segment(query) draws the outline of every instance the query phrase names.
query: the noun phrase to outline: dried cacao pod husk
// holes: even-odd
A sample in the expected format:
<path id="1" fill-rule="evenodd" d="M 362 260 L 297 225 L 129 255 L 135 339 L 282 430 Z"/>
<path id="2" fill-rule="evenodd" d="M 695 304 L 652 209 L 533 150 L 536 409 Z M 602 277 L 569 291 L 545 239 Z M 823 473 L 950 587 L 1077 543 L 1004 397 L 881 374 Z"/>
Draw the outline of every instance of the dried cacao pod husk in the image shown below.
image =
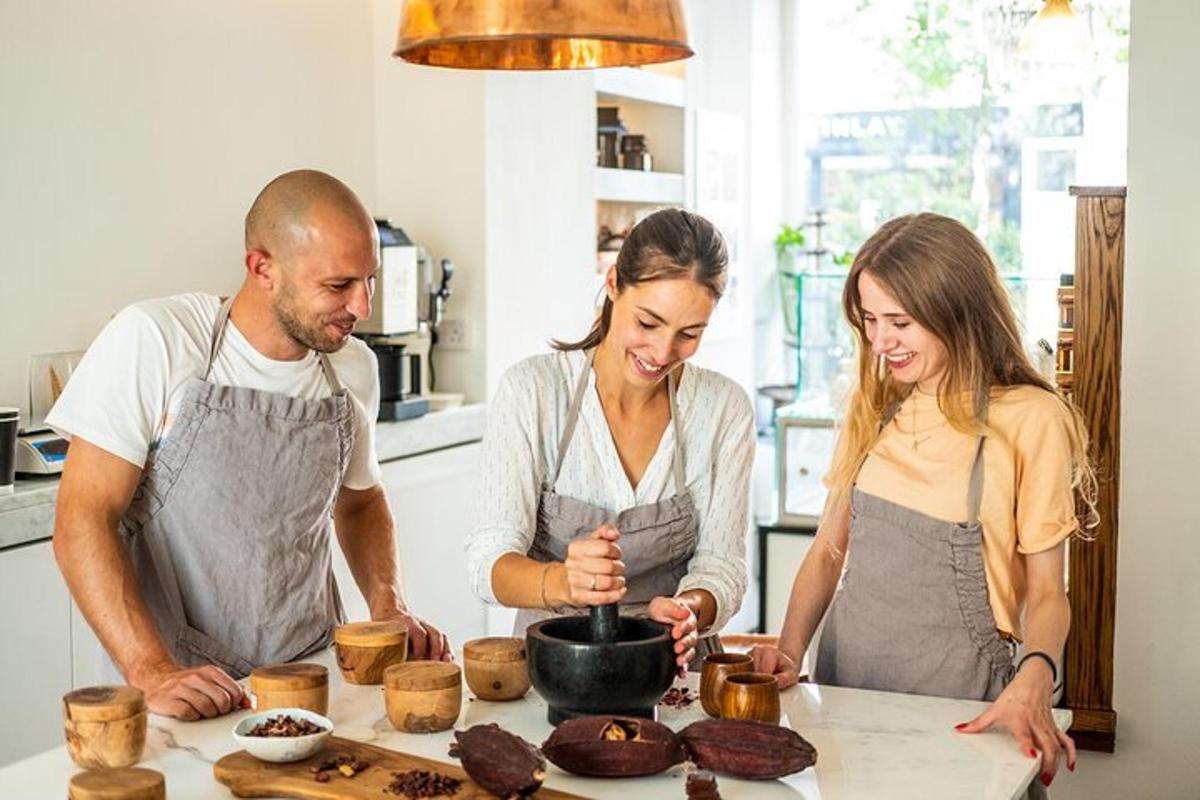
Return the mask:
<path id="1" fill-rule="evenodd" d="M 541 787 L 546 775 L 546 763 L 540 752 L 532 744 L 492 723 L 474 726 L 464 731 L 454 732 L 463 769 L 480 786 L 501 798 L 523 798 L 532 795 Z"/>
<path id="2" fill-rule="evenodd" d="M 686 754 L 677 736 L 667 727 L 651 720 L 627 717 L 596 716 L 567 720 L 560 724 L 542 746 L 542 751 L 548 759 L 563 770 L 576 774 L 594 777 L 630 777 L 656 774 L 686 760 Z"/>
<path id="3" fill-rule="evenodd" d="M 731 777 L 760 780 L 777 778 L 800 771 L 817 763 L 817 753 L 814 747 L 796 732 L 786 727 L 747 720 L 710 719 L 695 722 L 680 731 L 679 735 L 692 761 L 700 768 Z"/>

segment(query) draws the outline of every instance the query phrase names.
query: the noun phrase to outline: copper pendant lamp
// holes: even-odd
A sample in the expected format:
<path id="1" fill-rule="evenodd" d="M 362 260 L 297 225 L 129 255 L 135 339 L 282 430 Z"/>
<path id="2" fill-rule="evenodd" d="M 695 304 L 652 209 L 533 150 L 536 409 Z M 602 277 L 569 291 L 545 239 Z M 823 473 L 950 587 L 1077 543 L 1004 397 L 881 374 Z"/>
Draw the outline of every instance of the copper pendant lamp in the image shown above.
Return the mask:
<path id="1" fill-rule="evenodd" d="M 404 0 L 395 55 L 410 63 L 463 69 L 552 70 L 641 65 L 689 58 L 694 52 L 688 45 L 681 0 Z"/>

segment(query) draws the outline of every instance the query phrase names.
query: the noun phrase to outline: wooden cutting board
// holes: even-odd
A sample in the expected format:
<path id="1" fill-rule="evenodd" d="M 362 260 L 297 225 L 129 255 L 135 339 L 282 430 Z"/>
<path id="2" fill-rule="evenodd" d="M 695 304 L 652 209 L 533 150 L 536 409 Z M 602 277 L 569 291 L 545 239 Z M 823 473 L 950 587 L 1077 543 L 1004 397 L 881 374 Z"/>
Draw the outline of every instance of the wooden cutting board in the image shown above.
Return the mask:
<path id="1" fill-rule="evenodd" d="M 372 800 L 405 799 L 403 795 L 394 795 L 383 791 L 393 780 L 393 773 L 419 769 L 438 773 L 465 781 L 452 797 L 456 800 L 482 800 L 495 797 L 470 780 L 460 765 L 441 762 L 339 737 L 330 737 L 324 749 L 314 756 L 302 761 L 280 764 L 262 761 L 251 756 L 244 750 L 224 756 L 215 764 L 213 770 L 215 779 L 225 785 L 238 797 L 285 797 L 303 800 L 356 800 L 368 798 Z M 346 755 L 368 762 L 370 767 L 350 779 L 335 771 L 330 772 L 330 781 L 326 783 L 317 782 L 310 768 L 324 760 L 339 756 Z M 533 797 L 547 800 L 584 800 L 578 796 L 544 788 Z"/>

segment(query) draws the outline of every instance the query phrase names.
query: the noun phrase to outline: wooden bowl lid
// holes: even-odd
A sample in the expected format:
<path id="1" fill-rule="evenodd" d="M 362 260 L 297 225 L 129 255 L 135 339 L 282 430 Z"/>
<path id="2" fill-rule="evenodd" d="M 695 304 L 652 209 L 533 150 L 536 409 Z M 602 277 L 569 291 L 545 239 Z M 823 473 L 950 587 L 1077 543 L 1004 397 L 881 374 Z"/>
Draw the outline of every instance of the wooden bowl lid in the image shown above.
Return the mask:
<path id="1" fill-rule="evenodd" d="M 257 690 L 295 690 L 319 687 L 328 683 L 328 671 L 326 667 L 317 664 L 300 662 L 263 665 L 252 669 L 251 680 Z"/>
<path id="2" fill-rule="evenodd" d="M 451 662 L 420 660 L 391 665 L 384 671 L 384 682 L 388 688 L 401 690 L 418 691 L 435 690 L 453 687 L 461 684 L 461 671 L 458 665 Z"/>
<path id="3" fill-rule="evenodd" d="M 103 722 L 126 719 L 146 711 L 145 696 L 142 690 L 129 686 L 96 686 L 83 688 L 69 692 L 63 698 L 64 716 L 74 721 Z"/>
<path id="4" fill-rule="evenodd" d="M 526 659 L 525 641 L 523 637 L 487 637 L 470 641 L 464 644 L 464 659 L 468 660 L 486 662 L 512 662 Z"/>
<path id="5" fill-rule="evenodd" d="M 68 794 L 69 800 L 165 800 L 165 780 L 161 773 L 150 769 L 134 767 L 127 768 L 97 769 L 77 773 L 70 780 Z"/>
<path id="6" fill-rule="evenodd" d="M 397 620 L 348 623 L 334 629 L 334 641 L 340 645 L 363 647 L 383 647 L 404 644 L 407 640 L 407 625 Z"/>

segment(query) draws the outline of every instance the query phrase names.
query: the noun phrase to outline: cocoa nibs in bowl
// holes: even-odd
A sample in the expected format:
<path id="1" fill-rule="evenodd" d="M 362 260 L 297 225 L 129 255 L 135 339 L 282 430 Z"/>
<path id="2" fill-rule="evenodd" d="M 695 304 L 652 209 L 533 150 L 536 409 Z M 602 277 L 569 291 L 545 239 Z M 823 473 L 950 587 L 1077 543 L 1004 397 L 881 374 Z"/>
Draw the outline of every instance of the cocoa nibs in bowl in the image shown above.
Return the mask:
<path id="1" fill-rule="evenodd" d="M 685 708 L 689 706 L 698 699 L 698 694 L 692 694 L 689 687 L 676 688 L 672 687 L 664 695 L 660 702 L 661 705 L 674 708 Z"/>
<path id="2" fill-rule="evenodd" d="M 410 798 L 424 798 L 454 795 L 460 788 L 462 781 L 439 773 L 422 770 L 411 770 L 406 772 L 394 773 L 392 782 L 385 788 L 385 792 Z"/>
<path id="3" fill-rule="evenodd" d="M 256 737 L 293 737 L 304 736 L 324 732 L 324 728 L 306 719 L 296 719 L 287 714 L 279 717 L 272 717 L 250 729 L 246 735 Z"/>

